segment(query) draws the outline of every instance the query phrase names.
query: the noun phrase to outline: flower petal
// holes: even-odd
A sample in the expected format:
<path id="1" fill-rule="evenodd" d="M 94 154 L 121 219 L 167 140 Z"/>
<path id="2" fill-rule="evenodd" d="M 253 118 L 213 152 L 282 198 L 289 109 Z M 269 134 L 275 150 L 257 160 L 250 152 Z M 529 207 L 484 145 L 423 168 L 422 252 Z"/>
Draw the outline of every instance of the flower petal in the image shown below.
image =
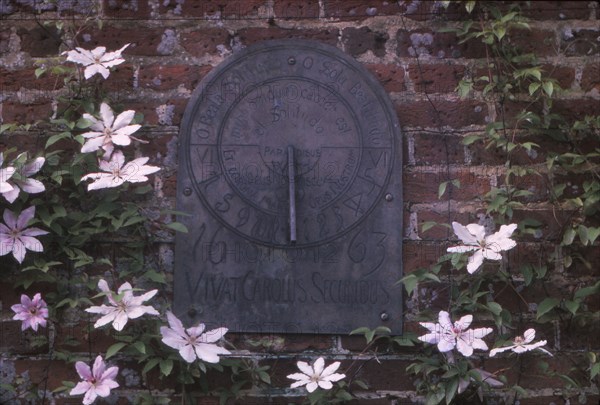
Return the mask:
<path id="1" fill-rule="evenodd" d="M 472 274 L 480 268 L 483 263 L 484 257 L 481 249 L 475 251 L 473 255 L 469 257 L 467 267 L 467 271 L 471 274 Z"/>
<path id="2" fill-rule="evenodd" d="M 478 240 L 475 237 L 466 227 L 461 224 L 457 222 L 452 222 L 452 225 L 454 232 L 458 238 L 466 244 L 469 244 L 474 245 L 478 244 Z"/>

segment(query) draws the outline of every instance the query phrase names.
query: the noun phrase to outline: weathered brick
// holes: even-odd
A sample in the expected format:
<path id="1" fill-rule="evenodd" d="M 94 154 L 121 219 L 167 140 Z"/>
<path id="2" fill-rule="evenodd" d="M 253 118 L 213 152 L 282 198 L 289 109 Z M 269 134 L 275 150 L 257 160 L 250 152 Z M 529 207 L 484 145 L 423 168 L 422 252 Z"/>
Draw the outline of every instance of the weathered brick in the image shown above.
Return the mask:
<path id="1" fill-rule="evenodd" d="M 230 37 L 228 32 L 226 29 L 216 28 L 210 28 L 184 33 L 181 34 L 181 43 L 185 50 L 192 55 L 200 57 L 206 54 L 213 54 L 218 53 L 219 49 L 218 46 L 224 47 L 223 50 L 229 49 Z"/>
<path id="2" fill-rule="evenodd" d="M 439 184 L 445 181 L 458 179 L 461 187 L 452 194 L 453 200 L 464 201 L 482 198 L 491 188 L 490 183 L 490 178 L 487 176 L 477 175 L 466 171 L 462 171 L 457 173 L 441 173 L 404 172 L 403 177 L 404 191 L 405 189 L 404 199 L 412 203 L 437 201 L 438 197 Z M 447 192 L 451 192 L 449 186 Z"/>
<path id="3" fill-rule="evenodd" d="M 427 127 L 449 126 L 455 128 L 459 128 L 474 125 L 482 125 L 486 123 L 487 107 L 485 103 L 471 100 L 459 101 L 438 100 L 428 101 L 403 102 L 401 100 L 395 102 L 399 120 L 402 126 Z"/>
<path id="4" fill-rule="evenodd" d="M 183 116 L 188 101 L 184 99 L 172 99 L 164 101 L 154 100 L 150 102 L 136 101 L 127 102 L 128 108 L 144 114 L 144 125 L 156 126 L 173 125 L 179 125 Z"/>
<path id="5" fill-rule="evenodd" d="M 598 113 L 599 101 L 594 99 L 581 99 L 577 100 L 557 100 L 554 104 L 552 112 L 555 113 L 560 114 L 569 119 L 583 120 L 587 116 L 597 115 Z"/>
<path id="6" fill-rule="evenodd" d="M 277 39 L 290 39 L 294 38 L 303 39 L 310 39 L 320 41 L 332 45 L 336 45 L 338 33 L 337 29 L 332 28 L 322 29 L 286 29 L 271 27 L 267 29 L 261 28 L 245 28 L 238 31 L 239 38 L 242 44 L 247 45 L 266 40 Z"/>
<path id="7" fill-rule="evenodd" d="M 583 71 L 581 81 L 581 89 L 587 92 L 595 91 L 600 95 L 600 63 L 592 63 L 586 65 Z"/>
<path id="8" fill-rule="evenodd" d="M 415 91 L 429 93 L 450 93 L 454 92 L 460 80 L 463 78 L 465 70 L 464 66 L 447 64 L 411 64 L 408 71 L 408 75 L 414 86 Z"/>
<path id="9" fill-rule="evenodd" d="M 189 90 L 195 89 L 201 80 L 212 68 L 211 66 L 170 65 L 156 64 L 151 65 L 144 65 L 140 67 L 139 78 L 139 86 L 142 88 L 148 88 L 161 91 L 175 89 L 182 86 Z"/>
<path id="10" fill-rule="evenodd" d="M 556 79 L 561 88 L 566 89 L 570 89 L 575 79 L 575 69 L 571 67 L 565 66 L 555 66 L 546 64 L 542 66 L 543 71 L 551 78 Z"/>
<path id="11" fill-rule="evenodd" d="M 465 213 L 447 212 L 441 212 L 430 210 L 422 210 L 417 213 L 419 232 L 419 236 L 425 240 L 440 240 L 444 241 L 450 239 L 455 239 L 455 235 L 450 225 L 454 221 L 465 224 L 477 222 L 477 219 L 473 213 L 469 214 Z M 447 190 L 443 198 L 452 198 L 453 194 L 460 193 L 460 189 L 455 187 L 453 191 L 453 185 L 448 185 Z M 439 224 L 423 232 L 422 227 L 424 224 L 429 222 L 436 222 Z"/>
<path id="12" fill-rule="evenodd" d="M 386 32 L 373 31 L 367 27 L 363 27 L 359 28 L 345 28 L 342 32 L 342 42 L 346 51 L 352 55 L 357 56 L 364 53 L 369 50 L 375 55 L 380 57 L 384 56 L 386 51 L 385 46 L 389 36 Z"/>
<path id="13" fill-rule="evenodd" d="M 590 29 L 570 27 L 563 27 L 560 33 L 561 36 L 560 41 L 561 48 L 566 56 L 587 56 L 600 54 L 600 29 Z"/>
<path id="14" fill-rule="evenodd" d="M 0 93 L 7 91 L 17 91 L 22 88 L 29 89 L 34 91 L 38 90 L 43 95 L 47 94 L 47 90 L 53 90 L 64 83 L 55 76 L 48 74 L 42 75 L 40 78 L 36 79 L 35 74 L 35 68 L 29 68 L 18 70 L 8 70 L 0 67 Z"/>
<path id="15" fill-rule="evenodd" d="M 391 64 L 366 64 L 365 67 L 374 74 L 387 92 L 400 92 L 406 90 L 404 69 L 400 66 Z"/>
<path id="16" fill-rule="evenodd" d="M 455 34 L 451 33 L 435 32 L 430 30 L 422 29 L 411 31 L 400 29 L 397 33 L 397 40 L 398 44 L 397 51 L 398 56 L 403 57 L 414 57 L 438 59 L 453 58 L 482 58 L 486 55 L 483 43 L 477 40 L 470 41 L 460 44 L 458 39 Z"/>
<path id="17" fill-rule="evenodd" d="M 405 10 L 405 7 L 395 2 L 386 0 L 374 0 L 369 2 L 365 2 L 361 0 L 329 0 L 325 2 L 325 15 L 329 18 L 342 18 L 359 19 L 377 16 L 395 15 L 399 14 Z"/>
<path id="18" fill-rule="evenodd" d="M 292 0 L 276 0 L 273 5 L 273 9 L 274 17 L 280 19 L 311 19 L 319 17 L 320 10 L 319 1 L 317 0 L 307 0 L 299 2 Z"/>

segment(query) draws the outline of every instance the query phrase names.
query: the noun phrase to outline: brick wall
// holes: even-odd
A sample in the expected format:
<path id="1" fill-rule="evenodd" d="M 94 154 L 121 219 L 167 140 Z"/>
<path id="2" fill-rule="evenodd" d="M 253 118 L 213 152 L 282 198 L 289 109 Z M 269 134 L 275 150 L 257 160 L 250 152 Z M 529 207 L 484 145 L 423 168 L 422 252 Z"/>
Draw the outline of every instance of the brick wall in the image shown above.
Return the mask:
<path id="1" fill-rule="evenodd" d="M 460 6 L 452 5 L 446 11 L 435 1 L 353 0 L 104 0 L 96 14 L 103 22 L 102 29 L 89 29 L 78 34 L 79 45 L 89 49 L 102 44 L 110 50 L 132 43 L 125 53 L 127 60 L 106 82 L 112 98 L 146 115 L 145 136 L 153 141 L 141 148 L 151 161 L 168 169 L 158 174 L 154 183 L 157 198 L 163 206 L 175 206 L 176 138 L 190 93 L 215 66 L 241 48 L 267 39 L 308 38 L 334 45 L 356 58 L 380 80 L 396 107 L 404 138 L 404 272 L 435 262 L 444 252 L 452 233 L 437 227 L 422 233 L 420 225 L 428 221 L 475 223 L 482 212 L 481 196 L 497 183 L 504 161 L 500 153 L 477 144 L 462 146 L 463 137 L 480 132 L 498 112 L 492 102 L 473 97 L 461 101 L 453 91 L 461 78 L 476 74 L 486 50 L 477 43 L 459 44 L 454 34 L 439 33 L 436 29 L 457 23 L 465 17 Z M 285 376 L 294 369 L 294 360 L 323 356 L 338 359 L 371 387 L 360 403 L 376 405 L 410 403 L 414 398 L 414 387 L 404 370 L 418 350 L 414 348 L 379 354 L 376 360 L 362 353 L 363 337 L 287 335 L 277 336 L 233 335 L 242 353 L 272 367 L 273 390 L 238 401 L 245 404 L 300 403 L 284 389 L 289 384 Z M 537 53 L 567 91 L 557 104 L 564 115 L 579 116 L 600 111 L 600 36 L 598 3 L 593 1 L 534 1 L 528 13 L 532 29 L 518 37 L 519 47 Z M 42 2 L 0 1 L 0 121 L 30 123 L 46 118 L 53 112 L 54 80 L 48 76 L 34 81 L 34 58 L 56 56 L 63 48 L 54 33 L 41 27 L 37 20 L 79 18 L 90 8 L 89 1 L 59 1 L 57 6 L 45 6 L 35 12 L 31 6 Z M 76 380 L 74 369 L 59 361 L 49 361 L 48 348 L 31 348 L 29 333 L 21 333 L 18 322 L 11 321 L 10 305 L 18 301 L 19 292 L 0 279 L 0 377 L 6 378 L 28 372 L 25 378 L 50 390 L 66 379 Z M 574 324 L 557 322 L 544 325 L 539 330 L 556 356 L 546 360 L 553 370 L 564 370 L 584 361 L 584 351 L 599 349 L 600 328 L 581 330 Z M 561 234 L 542 187 L 532 181 L 533 199 L 517 217 L 532 216 L 544 223 L 543 238 L 532 238 L 510 252 L 511 259 L 520 264 L 533 258 Z M 538 378 L 528 372 L 531 359 L 508 371 L 510 381 L 518 381 L 532 397 L 519 403 L 564 403 L 555 380 Z M 566 272 L 551 289 L 523 297 L 537 303 L 542 295 L 598 279 L 598 244 L 581 250 L 596 268 Z M 125 404 L 135 390 L 156 389 L 156 394 L 169 396 L 177 386 L 173 381 L 140 380 L 136 365 L 131 364 L 118 392 Z M 406 304 L 405 330 L 422 332 L 414 317 L 416 310 L 425 306 L 445 308 L 445 283 L 438 290 L 422 289 Z M 15 145 L 35 150 L 42 142 L 33 134 L 16 133 L 0 137 L 0 150 Z M 156 246 L 164 272 L 171 274 L 173 245 L 167 241 Z M 109 345 L 103 332 L 72 330 L 90 340 L 95 353 Z M 571 392 L 571 402 L 587 397 L 587 403 L 597 403 L 597 389 L 592 384 L 576 395 Z M 449 188 L 445 198 L 438 200 L 438 183 L 459 178 L 461 189 Z M 507 366 L 505 359 L 486 361 L 486 370 L 497 370 Z M 247 338 L 266 341 L 264 350 L 245 343 Z M 79 403 L 80 399 L 57 398 L 57 403 Z M 540 155 L 524 162 L 541 163 L 545 157 Z M 219 403 L 203 397 L 198 404 Z M 515 303 L 514 311 L 529 311 Z M 535 139 L 541 146 L 549 140 Z"/>

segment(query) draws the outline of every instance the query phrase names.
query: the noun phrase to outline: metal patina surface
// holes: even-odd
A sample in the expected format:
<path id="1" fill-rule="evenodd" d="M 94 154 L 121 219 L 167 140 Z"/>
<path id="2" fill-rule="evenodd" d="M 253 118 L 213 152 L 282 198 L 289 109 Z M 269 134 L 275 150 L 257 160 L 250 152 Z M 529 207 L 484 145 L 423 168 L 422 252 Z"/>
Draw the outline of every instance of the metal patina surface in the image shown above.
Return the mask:
<path id="1" fill-rule="evenodd" d="M 191 215 L 178 218 L 190 231 L 176 236 L 174 312 L 189 324 L 199 322 L 227 327 L 232 331 L 270 333 L 347 333 L 356 327 L 386 325 L 397 335 L 402 327 L 402 289 L 394 284 L 402 275 L 402 239 L 401 134 L 394 109 L 382 87 L 362 65 L 336 48 L 316 42 L 300 40 L 280 40 L 261 43 L 236 53 L 214 69 L 199 85 L 187 106 L 180 134 L 177 209 Z"/>

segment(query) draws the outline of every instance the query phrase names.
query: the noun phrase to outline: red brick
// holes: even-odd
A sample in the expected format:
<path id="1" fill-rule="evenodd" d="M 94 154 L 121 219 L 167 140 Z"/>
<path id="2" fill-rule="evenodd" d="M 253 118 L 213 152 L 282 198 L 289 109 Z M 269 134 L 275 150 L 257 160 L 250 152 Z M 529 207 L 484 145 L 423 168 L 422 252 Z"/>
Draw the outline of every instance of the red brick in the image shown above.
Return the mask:
<path id="1" fill-rule="evenodd" d="M 389 36 L 386 32 L 372 31 L 369 27 L 351 28 L 345 28 L 342 32 L 342 41 L 346 52 L 354 56 L 360 55 L 370 50 L 375 55 L 381 57 L 385 56 L 386 51 L 385 47 Z"/>
<path id="2" fill-rule="evenodd" d="M 50 101 L 44 100 L 39 100 L 31 104 L 22 104 L 10 101 L 3 103 L 2 110 L 2 119 L 3 123 L 31 124 L 39 120 L 46 120 L 52 115 L 52 107 Z"/>
<path id="3" fill-rule="evenodd" d="M 21 39 L 21 50 L 28 53 L 33 57 L 56 56 L 58 53 L 59 47 L 61 43 L 60 33 L 52 28 L 48 28 L 37 26 L 30 29 L 21 28 L 17 32 Z"/>
<path id="4" fill-rule="evenodd" d="M 148 125 L 152 126 L 161 125 L 179 125 L 183 116 L 183 114 L 187 105 L 187 100 L 181 99 L 171 99 L 164 101 L 154 100 L 146 102 L 142 101 L 132 101 L 127 103 L 127 108 L 132 109 L 143 114 L 144 116 L 144 120 L 143 125 Z M 171 119 L 171 122 L 166 122 L 160 119 L 156 109 L 162 106 L 173 107 L 173 114 L 168 114 Z"/>
<path id="5" fill-rule="evenodd" d="M 166 29 L 160 28 L 150 28 L 144 27 L 142 30 L 140 27 L 124 28 L 107 24 L 102 30 L 89 30 L 79 35 L 79 46 L 86 49 L 92 49 L 98 46 L 102 46 L 106 47 L 107 51 L 113 51 L 119 49 L 128 43 L 132 44 L 122 52 L 126 60 L 127 55 L 150 56 L 159 56 L 163 54 L 157 50 L 160 44 Z"/>
<path id="6" fill-rule="evenodd" d="M 563 115 L 568 121 L 577 120 L 583 120 L 587 116 L 597 115 L 599 110 L 600 103 L 598 100 L 590 99 L 581 99 L 577 100 L 573 99 L 574 100 L 555 100 L 552 112 Z"/>
<path id="7" fill-rule="evenodd" d="M 265 6 L 267 0 L 194 0 L 196 1 L 177 2 L 173 1 L 169 2 L 160 1 L 159 13 L 164 14 L 169 13 L 170 16 L 180 18 L 191 17 L 195 18 L 212 19 L 218 18 L 227 19 L 257 18 L 259 9 Z"/>
<path id="8" fill-rule="evenodd" d="M 434 173 L 410 172 L 403 172 L 404 186 L 404 200 L 412 203 L 425 202 L 434 202 L 438 200 L 438 194 L 439 184 L 445 181 L 458 179 L 460 182 L 460 187 L 453 192 L 452 199 L 460 201 L 479 200 L 491 189 L 489 176 L 478 175 L 464 171 L 446 174 L 442 172 Z M 449 186 L 447 192 L 451 191 Z"/>
<path id="9" fill-rule="evenodd" d="M 413 83 L 417 92 L 434 93 L 453 93 L 458 85 L 459 81 L 463 78 L 465 69 L 463 65 L 437 64 L 433 65 L 429 64 L 411 64 L 408 72 L 410 79 Z"/>
<path id="10" fill-rule="evenodd" d="M 558 83 L 562 89 L 569 89 L 572 85 L 575 79 L 575 69 L 571 67 L 564 66 L 548 65 L 543 65 L 542 68 L 544 72 L 549 77 L 555 79 Z"/>
<path id="11" fill-rule="evenodd" d="M 590 14 L 589 2 L 585 1 L 545 1 L 540 0 L 529 3 L 531 4 L 522 8 L 522 11 L 525 16 L 532 19 L 541 20 L 554 20 L 577 19 L 587 19 Z"/>
<path id="12" fill-rule="evenodd" d="M 459 101 L 440 100 L 424 101 L 404 102 L 403 100 L 395 101 L 400 123 L 403 127 L 409 126 L 414 127 L 432 127 L 449 126 L 454 128 L 458 128 L 473 125 L 483 125 L 486 123 L 487 107 L 485 103 L 471 100 Z"/>
<path id="13" fill-rule="evenodd" d="M 104 89 L 111 92 L 116 91 L 121 92 L 134 91 L 134 66 L 125 63 L 112 68 L 110 76 L 106 79 L 102 79 L 102 85 Z"/>
<path id="14" fill-rule="evenodd" d="M 201 80 L 212 68 L 211 66 L 170 65 L 156 64 L 150 65 L 141 65 L 139 75 L 139 87 L 162 91 L 176 89 L 181 85 L 190 90 L 195 89 Z"/>
<path id="15" fill-rule="evenodd" d="M 442 255 L 446 254 L 446 246 L 441 245 L 439 242 L 423 241 L 405 241 L 403 245 L 403 270 L 405 275 L 420 268 L 425 268 L 435 264 Z"/>
<path id="16" fill-rule="evenodd" d="M 451 58 L 483 58 L 486 56 L 484 45 L 477 39 L 460 44 L 458 39 L 455 34 L 451 33 L 434 32 L 430 30 L 422 29 L 411 31 L 400 29 L 397 33 L 397 42 L 398 40 L 397 54 L 402 57 L 429 56 L 440 59 Z"/>
<path id="17" fill-rule="evenodd" d="M 192 55 L 200 57 L 206 54 L 213 54 L 218 53 L 217 45 L 224 45 L 228 50 L 229 48 L 230 38 L 227 29 L 211 28 L 209 29 L 203 29 L 181 34 L 181 43 L 185 50 Z"/>
<path id="18" fill-rule="evenodd" d="M 245 28 L 238 31 L 238 34 L 241 42 L 245 45 L 250 45 L 257 42 L 274 39 L 290 39 L 294 38 L 303 39 L 311 39 L 327 43 L 331 45 L 336 45 L 337 41 L 338 33 L 337 29 L 286 29 L 271 27 L 267 29 L 263 28 Z"/>
<path id="19" fill-rule="evenodd" d="M 462 144 L 462 138 L 457 136 L 440 134 L 423 132 L 413 132 L 414 146 L 414 155 L 415 165 L 435 165 L 462 164 L 464 161 L 464 148 Z"/>
<path id="20" fill-rule="evenodd" d="M 387 92 L 400 92 L 406 90 L 404 69 L 400 66 L 393 64 L 366 64 L 365 67 L 374 74 Z"/>
<path id="21" fill-rule="evenodd" d="M 454 221 L 465 224 L 477 222 L 477 219 L 473 213 L 469 214 L 465 213 L 447 212 L 437 212 L 428 210 L 418 211 L 417 215 L 419 228 L 419 236 L 424 240 L 439 240 L 446 241 L 449 239 L 455 239 L 454 233 L 450 225 Z M 424 232 L 422 230 L 422 225 L 428 222 L 436 222 L 440 225 L 437 225 Z M 443 198 L 448 198 L 448 192 L 452 186 L 449 185 Z M 459 193 L 461 189 L 454 189 L 454 193 Z"/>
<path id="22" fill-rule="evenodd" d="M 582 76 L 581 81 L 581 87 L 585 92 L 589 92 L 594 90 L 600 94 L 600 63 L 592 63 L 585 66 Z"/>
<path id="23" fill-rule="evenodd" d="M 515 29 L 506 36 L 510 41 L 510 43 L 518 48 L 517 52 L 526 53 L 534 53 L 537 57 L 546 56 L 555 56 L 557 52 L 556 50 L 557 46 L 555 36 L 555 32 L 550 30 L 536 29 Z"/>
<path id="24" fill-rule="evenodd" d="M 518 223 L 520 221 L 527 219 L 532 219 L 538 221 L 543 225 L 539 228 L 542 233 L 535 239 L 543 238 L 544 241 L 556 241 L 562 238 L 563 227 L 565 223 L 570 216 L 570 212 L 562 210 L 542 209 L 532 210 L 534 209 L 518 209 L 514 211 L 512 222 Z M 522 237 L 526 240 L 530 240 L 526 238 L 533 238 L 533 236 L 524 236 Z"/>
<path id="25" fill-rule="evenodd" d="M 561 48 L 566 56 L 587 56 L 600 54 L 600 29 L 590 29 L 566 28 L 566 27 L 561 30 Z"/>
<path id="26" fill-rule="evenodd" d="M 129 0 L 104 0 L 104 4 L 103 8 L 105 15 L 111 19 L 149 19 L 151 10 L 147 1 Z"/>
<path id="27" fill-rule="evenodd" d="M 290 0 L 275 0 L 273 6 L 274 17 L 280 19 L 307 19 L 305 18 L 313 19 L 319 17 L 320 9 L 318 0 L 306 0 L 302 1 Z"/>

